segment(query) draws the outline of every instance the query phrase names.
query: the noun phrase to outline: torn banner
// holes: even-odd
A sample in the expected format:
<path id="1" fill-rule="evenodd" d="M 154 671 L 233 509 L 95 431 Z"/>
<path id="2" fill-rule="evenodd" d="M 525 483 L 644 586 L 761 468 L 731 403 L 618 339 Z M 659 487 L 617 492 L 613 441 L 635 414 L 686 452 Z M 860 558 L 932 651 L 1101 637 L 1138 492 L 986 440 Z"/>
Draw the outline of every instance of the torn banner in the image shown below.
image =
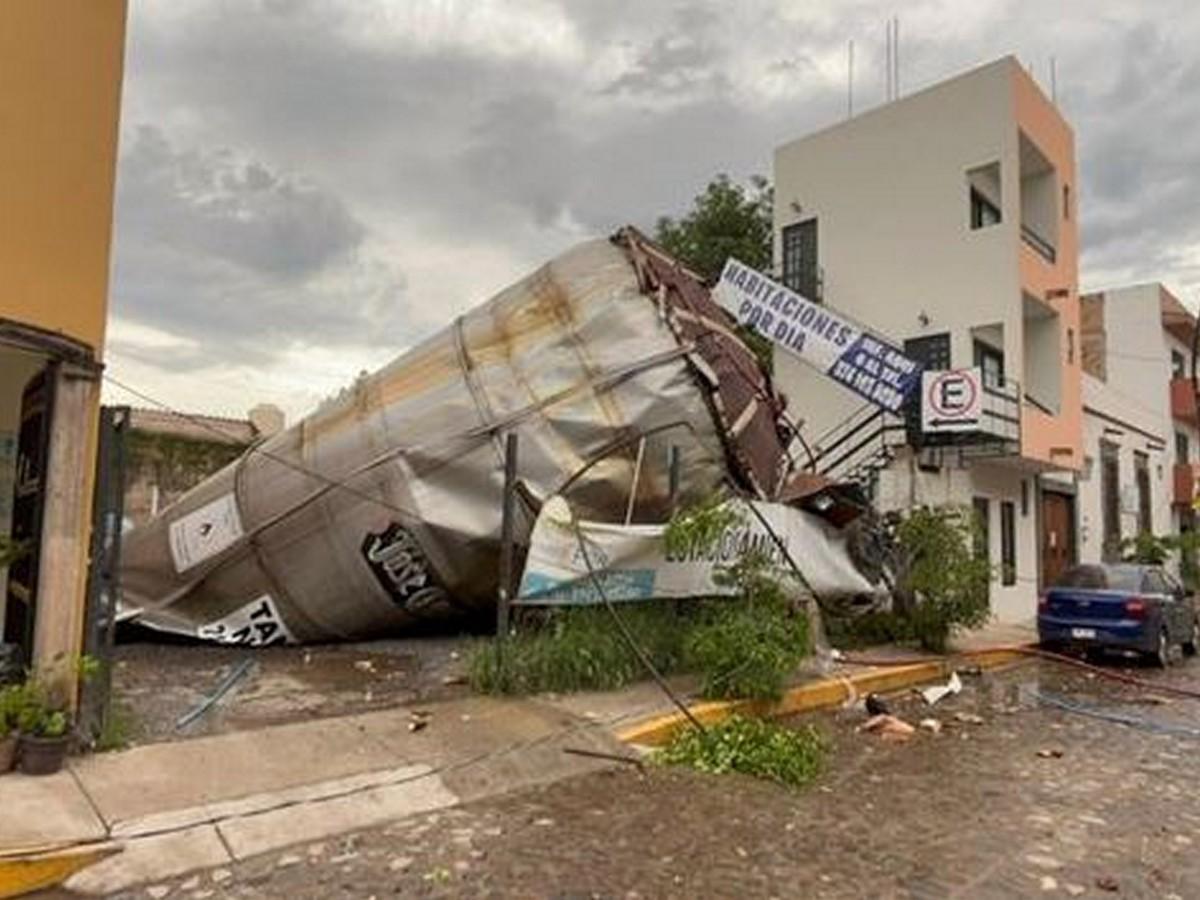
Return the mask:
<path id="1" fill-rule="evenodd" d="M 121 576 L 125 614 L 158 629 L 251 646 L 394 634 L 421 620 L 487 610 L 494 604 L 497 585 L 505 433 L 516 432 L 520 447 L 517 476 L 522 489 L 516 541 L 524 546 L 542 499 L 562 493 L 581 514 L 592 520 L 617 519 L 636 486 L 636 512 L 648 521 L 665 518 L 670 492 L 666 461 L 672 446 L 680 452 L 679 502 L 699 500 L 725 481 L 766 500 L 780 496 L 792 473 L 782 399 L 701 281 L 630 228 L 611 239 L 587 242 L 568 251 L 348 389 L 287 430 L 264 441 L 123 539 Z"/>
<path id="2" fill-rule="evenodd" d="M 582 605 L 602 602 L 595 581 L 610 601 L 634 601 L 655 598 L 688 598 L 736 594 L 735 586 L 718 584 L 715 574 L 753 551 L 763 553 L 771 563 L 786 572 L 789 568 L 776 542 L 753 515 L 747 513 L 743 521 L 728 528 L 711 547 L 674 556 L 666 548 L 663 525 L 621 525 L 580 521 L 577 532 L 568 503 L 557 496 L 544 505 L 532 532 L 530 548 L 516 603 L 527 605 Z M 754 504 L 800 569 L 812 590 L 822 598 L 869 595 L 878 591 L 855 566 L 848 553 L 844 536 L 814 515 L 784 504 L 760 502 Z"/>

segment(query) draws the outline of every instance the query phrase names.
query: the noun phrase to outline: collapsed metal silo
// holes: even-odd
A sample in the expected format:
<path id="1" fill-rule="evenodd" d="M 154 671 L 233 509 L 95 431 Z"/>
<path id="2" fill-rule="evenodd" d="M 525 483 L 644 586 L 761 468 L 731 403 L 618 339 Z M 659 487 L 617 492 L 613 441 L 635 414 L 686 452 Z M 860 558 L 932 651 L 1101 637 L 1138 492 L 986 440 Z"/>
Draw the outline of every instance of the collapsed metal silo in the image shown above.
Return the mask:
<path id="1" fill-rule="evenodd" d="M 562 492 L 582 516 L 601 521 L 621 518 L 635 482 L 638 516 L 662 517 L 668 501 L 666 458 L 671 445 L 681 454 L 679 498 L 699 497 L 727 478 L 763 499 L 777 497 L 791 470 L 781 403 L 755 357 L 732 332 L 732 320 L 710 298 L 705 285 L 630 228 L 611 238 L 580 244 L 473 310 L 290 428 L 254 447 L 123 540 L 122 579 L 125 610 L 155 628 L 248 646 L 398 633 L 418 620 L 480 610 L 494 603 L 497 586 L 505 434 L 519 434 L 520 514 L 515 532 L 522 543 L 543 499 Z"/>

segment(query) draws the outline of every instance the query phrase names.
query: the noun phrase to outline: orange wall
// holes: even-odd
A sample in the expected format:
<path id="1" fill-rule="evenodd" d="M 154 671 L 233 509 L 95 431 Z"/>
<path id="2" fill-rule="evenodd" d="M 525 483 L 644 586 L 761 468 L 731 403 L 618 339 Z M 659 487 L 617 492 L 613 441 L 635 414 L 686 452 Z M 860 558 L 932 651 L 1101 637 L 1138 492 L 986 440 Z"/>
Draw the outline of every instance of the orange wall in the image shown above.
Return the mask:
<path id="1" fill-rule="evenodd" d="M 1043 153 L 1058 172 L 1059 210 L 1060 219 L 1055 263 L 1051 264 L 1022 242 L 1019 253 L 1021 289 L 1049 304 L 1060 316 L 1062 373 L 1060 410 L 1052 417 L 1026 405 L 1022 418 L 1022 454 L 1067 469 L 1081 469 L 1083 460 L 1082 382 L 1081 377 L 1082 343 L 1078 275 L 1077 184 L 1074 133 L 1055 106 L 1023 70 L 1016 66 L 1013 71 L 1015 116 L 1018 127 Z M 1068 220 L 1062 218 L 1061 193 L 1063 184 L 1070 186 L 1071 200 Z M 1053 296 L 1066 289 L 1066 297 Z"/>
<path id="2" fill-rule="evenodd" d="M 126 0 L 5 0 L 0 5 L 0 316 L 64 333 L 91 346 L 99 358 L 104 340 L 126 7 Z"/>

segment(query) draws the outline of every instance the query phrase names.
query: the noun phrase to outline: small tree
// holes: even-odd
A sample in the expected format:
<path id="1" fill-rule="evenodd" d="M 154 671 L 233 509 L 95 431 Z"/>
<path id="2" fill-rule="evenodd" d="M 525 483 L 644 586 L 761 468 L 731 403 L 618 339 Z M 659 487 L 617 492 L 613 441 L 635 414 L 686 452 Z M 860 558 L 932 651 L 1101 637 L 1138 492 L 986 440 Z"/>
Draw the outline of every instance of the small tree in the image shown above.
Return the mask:
<path id="1" fill-rule="evenodd" d="M 904 587 L 915 602 L 910 614 L 913 634 L 924 649 L 942 653 L 953 629 L 957 627 L 973 628 L 985 624 L 989 613 L 988 590 L 992 570 L 986 558 L 975 551 L 980 526 L 972 511 L 956 507 L 921 507 L 911 511 L 897 526 L 897 537 L 904 560 Z"/>
<path id="2" fill-rule="evenodd" d="M 708 279 L 716 280 L 730 255 L 756 269 L 767 271 L 771 268 L 773 237 L 773 190 L 768 180 L 761 176 L 752 176 L 748 187 L 737 184 L 723 173 L 717 175 L 695 199 L 692 210 L 678 220 L 663 216 L 657 221 L 656 240 L 673 255 Z"/>

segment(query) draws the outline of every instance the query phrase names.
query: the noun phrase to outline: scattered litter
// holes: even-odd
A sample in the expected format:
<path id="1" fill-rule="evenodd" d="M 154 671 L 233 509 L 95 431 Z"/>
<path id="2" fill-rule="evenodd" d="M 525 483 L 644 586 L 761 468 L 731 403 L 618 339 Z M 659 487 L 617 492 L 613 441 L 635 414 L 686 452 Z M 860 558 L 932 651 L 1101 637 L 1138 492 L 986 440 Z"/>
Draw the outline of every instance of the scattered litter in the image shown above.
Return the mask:
<path id="1" fill-rule="evenodd" d="M 429 724 L 430 718 L 430 713 L 423 711 L 414 711 L 410 711 L 410 719 L 408 727 L 410 732 L 417 732 L 425 728 Z"/>
<path id="2" fill-rule="evenodd" d="M 919 721 L 919 727 L 934 734 L 938 734 L 941 732 L 943 725 L 940 720 L 932 718 L 927 718 Z"/>
<path id="3" fill-rule="evenodd" d="M 893 742 L 904 742 L 910 740 L 915 732 L 914 726 L 890 714 L 880 714 L 874 716 L 861 726 L 860 730 L 879 734 L 882 739 Z"/>
<path id="4" fill-rule="evenodd" d="M 957 712 L 954 716 L 956 721 L 964 724 L 975 725 L 979 725 L 983 724 L 985 720 L 980 716 L 975 714 L 962 712 Z"/>
<path id="5" fill-rule="evenodd" d="M 367 659 L 354 661 L 354 668 L 362 672 L 369 673 L 373 673 L 375 670 L 374 661 Z"/>
<path id="6" fill-rule="evenodd" d="M 219 868 L 213 870 L 210 874 L 211 880 L 215 883 L 220 884 L 230 879 L 233 875 L 232 871 L 226 868 Z"/>
<path id="7" fill-rule="evenodd" d="M 393 872 L 404 872 L 411 868 L 413 861 L 412 857 L 400 856 L 390 860 L 388 866 L 389 870 Z"/>
<path id="8" fill-rule="evenodd" d="M 1082 885 L 1068 882 L 1064 884 L 1064 888 L 1070 896 L 1081 896 L 1086 892 L 1086 888 Z"/>
<path id="9" fill-rule="evenodd" d="M 447 686 L 466 684 L 467 680 L 464 675 L 448 675 L 442 678 L 442 685 Z"/>
<path id="10" fill-rule="evenodd" d="M 1097 878 L 1095 884 L 1098 889 L 1108 892 L 1118 892 L 1120 888 L 1119 883 L 1116 878 L 1110 875 L 1106 875 Z"/>
<path id="11" fill-rule="evenodd" d="M 1054 877 L 1047 875 L 1040 878 L 1040 886 L 1043 891 L 1049 892 L 1056 891 L 1058 887 L 1058 882 Z"/>
<path id="12" fill-rule="evenodd" d="M 932 706 L 948 695 L 961 693 L 962 683 L 957 671 L 953 671 L 945 685 L 936 685 L 920 690 L 921 694 L 927 704 Z"/>
<path id="13" fill-rule="evenodd" d="M 287 868 L 295 866 L 301 863 L 302 860 L 300 856 L 293 854 L 287 854 L 279 858 L 276 864 L 276 868 Z"/>
<path id="14" fill-rule="evenodd" d="M 1052 758 L 1056 759 L 1064 757 L 1064 750 L 1057 748 L 1044 748 L 1037 751 L 1036 755 L 1041 758 Z"/>
<path id="15" fill-rule="evenodd" d="M 891 710 L 888 704 L 877 693 L 869 693 L 865 699 L 866 712 L 871 716 L 890 715 Z"/>
<path id="16" fill-rule="evenodd" d="M 1148 694 L 1134 697 L 1129 700 L 1130 703 L 1142 705 L 1168 705 L 1171 701 L 1167 698 L 1157 695 Z"/>
<path id="17" fill-rule="evenodd" d="M 958 673 L 963 676 L 976 677 L 982 677 L 983 672 L 982 666 L 977 665 L 966 667 L 958 670 Z"/>
<path id="18" fill-rule="evenodd" d="M 154 900 L 161 900 L 169 894 L 171 890 L 170 885 L 155 885 L 147 888 L 146 893 Z"/>

